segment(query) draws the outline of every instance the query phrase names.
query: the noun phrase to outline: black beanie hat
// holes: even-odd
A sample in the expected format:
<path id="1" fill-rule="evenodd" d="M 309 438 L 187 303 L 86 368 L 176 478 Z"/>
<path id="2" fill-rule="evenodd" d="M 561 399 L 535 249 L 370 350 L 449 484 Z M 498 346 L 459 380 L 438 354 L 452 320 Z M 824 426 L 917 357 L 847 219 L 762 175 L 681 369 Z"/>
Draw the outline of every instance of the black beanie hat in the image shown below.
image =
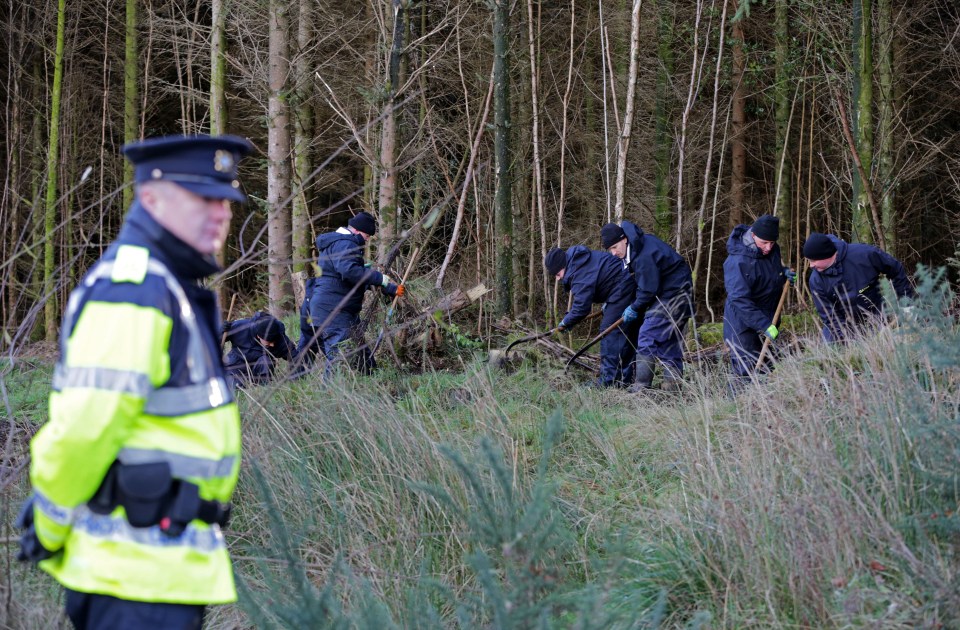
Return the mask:
<path id="1" fill-rule="evenodd" d="M 804 242 L 802 253 L 805 258 L 814 261 L 818 261 L 827 259 L 834 255 L 838 250 L 832 240 L 827 235 L 820 233 L 811 233 Z"/>
<path id="2" fill-rule="evenodd" d="M 376 234 L 377 228 L 376 220 L 369 212 L 362 211 L 348 221 L 348 225 L 370 236 Z"/>
<path id="3" fill-rule="evenodd" d="M 608 249 L 626 237 L 625 233 L 620 225 L 613 223 L 608 223 L 601 228 L 601 240 L 603 249 Z"/>
<path id="4" fill-rule="evenodd" d="M 255 335 L 273 343 L 281 343 L 283 336 L 285 336 L 285 327 L 283 323 L 265 311 L 258 311 L 252 318 L 254 326 Z"/>
<path id="5" fill-rule="evenodd" d="M 762 215 L 753 223 L 752 230 L 755 236 L 763 240 L 770 241 L 777 241 L 779 236 L 779 218 L 771 215 Z"/>
<path id="6" fill-rule="evenodd" d="M 552 276 L 554 276 L 566 267 L 566 253 L 563 249 L 554 247 L 548 252 L 545 258 L 545 266 L 548 272 Z"/>

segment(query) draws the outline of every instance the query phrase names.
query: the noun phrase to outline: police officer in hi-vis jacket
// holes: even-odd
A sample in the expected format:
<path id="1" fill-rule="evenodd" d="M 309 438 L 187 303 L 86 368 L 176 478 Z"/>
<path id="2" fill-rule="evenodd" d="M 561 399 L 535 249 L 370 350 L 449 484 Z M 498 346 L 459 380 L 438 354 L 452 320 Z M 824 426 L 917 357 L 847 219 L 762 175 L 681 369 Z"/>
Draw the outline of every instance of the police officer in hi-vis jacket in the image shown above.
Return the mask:
<path id="1" fill-rule="evenodd" d="M 240 465 L 241 444 L 238 408 L 222 364 L 219 340 L 219 310 L 215 295 L 200 282 L 219 270 L 213 254 L 223 245 L 231 216 L 230 201 L 245 201 L 237 176 L 237 162 L 253 148 L 246 139 L 230 136 L 170 136 L 125 145 L 123 152 L 135 167 L 135 199 L 116 240 L 72 292 L 63 319 L 59 360 L 54 373 L 48 420 L 32 440 L 30 474 L 33 490 L 17 521 L 22 531 L 19 559 L 36 563 L 66 588 L 66 613 L 77 628 L 201 628 L 206 605 L 236 601 L 233 573 L 223 533 Z"/>

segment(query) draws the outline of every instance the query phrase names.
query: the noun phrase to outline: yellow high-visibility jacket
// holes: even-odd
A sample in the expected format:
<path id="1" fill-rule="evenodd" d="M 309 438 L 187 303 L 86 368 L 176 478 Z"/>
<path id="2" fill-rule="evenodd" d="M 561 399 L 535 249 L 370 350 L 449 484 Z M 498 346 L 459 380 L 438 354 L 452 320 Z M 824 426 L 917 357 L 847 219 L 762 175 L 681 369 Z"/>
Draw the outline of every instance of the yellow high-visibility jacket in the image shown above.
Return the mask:
<path id="1" fill-rule="evenodd" d="M 202 499 L 228 502 L 237 483 L 241 450 L 238 408 L 224 373 L 217 336 L 219 315 L 214 294 L 197 283 L 217 266 L 168 233 L 135 203 L 118 239 L 71 295 L 61 331 L 61 356 L 54 375 L 48 422 L 32 440 L 30 477 L 35 491 L 34 516 L 38 539 L 48 550 L 60 552 L 39 565 L 67 588 L 137 601 L 191 604 L 214 604 L 235 601 L 236 593 L 230 560 L 220 526 L 194 519 L 180 536 L 169 537 L 157 526 L 136 528 L 128 523 L 122 505 L 108 515 L 95 514 L 87 506 L 111 464 L 169 463 L 174 477 L 197 484 Z"/>

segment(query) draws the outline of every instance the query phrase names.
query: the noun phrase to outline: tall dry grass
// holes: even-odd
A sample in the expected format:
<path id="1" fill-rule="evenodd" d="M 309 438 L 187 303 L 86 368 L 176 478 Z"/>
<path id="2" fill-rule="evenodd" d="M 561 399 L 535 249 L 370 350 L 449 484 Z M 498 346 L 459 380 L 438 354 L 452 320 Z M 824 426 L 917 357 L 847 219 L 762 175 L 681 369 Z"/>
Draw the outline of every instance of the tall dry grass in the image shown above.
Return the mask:
<path id="1" fill-rule="evenodd" d="M 908 313 L 897 311 L 901 326 L 883 329 L 847 346 L 826 346 L 811 339 L 803 352 L 783 359 L 774 373 L 730 399 L 723 364 L 690 366 L 684 395 L 673 399 L 587 389 L 553 362 L 532 357 L 511 372 L 491 370 L 480 357 L 465 357 L 462 372 L 408 375 L 387 368 L 368 378 L 339 373 L 326 383 L 317 376 L 241 393 L 245 450 L 235 518 L 228 535 L 242 589 L 240 605 L 212 609 L 207 627 L 470 627 L 960 628 L 960 522 L 957 515 L 960 498 L 960 332 L 952 315 L 954 298 L 938 274 L 924 274 L 919 288 L 923 300 Z M 17 604 L 2 618 L 7 625 L 34 627 L 58 614 L 56 588 L 36 572 L 11 563 L 4 592 Z M 38 382 L 26 369 L 5 375 L 7 389 L 29 402 Z M 27 401 L 12 411 L 26 427 L 43 419 Z M 23 478 L 6 493 L 24 493 Z"/>

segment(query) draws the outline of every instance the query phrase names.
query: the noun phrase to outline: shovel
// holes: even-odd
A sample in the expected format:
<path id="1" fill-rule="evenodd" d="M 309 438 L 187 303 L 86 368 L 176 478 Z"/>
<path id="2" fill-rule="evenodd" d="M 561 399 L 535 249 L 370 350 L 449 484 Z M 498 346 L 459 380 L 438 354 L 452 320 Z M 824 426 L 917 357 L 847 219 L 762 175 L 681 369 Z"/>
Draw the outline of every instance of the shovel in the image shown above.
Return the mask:
<path id="1" fill-rule="evenodd" d="M 506 356 L 512 348 L 523 343 L 537 340 L 551 335 L 556 331 L 555 327 L 543 333 L 538 333 L 526 336 L 511 342 L 504 351 L 504 356 Z M 587 316 L 583 321 L 588 321 L 598 316 L 601 313 L 598 311 Z"/>
<path id="2" fill-rule="evenodd" d="M 785 283 L 785 284 L 777 307 L 773 318 L 773 322 L 778 321 L 790 288 L 789 279 Z M 758 372 L 763 364 L 766 355 L 769 349 L 772 339 L 766 335 L 754 372 Z"/>
<path id="3" fill-rule="evenodd" d="M 608 327 L 602 331 L 579 350 L 566 362 L 565 369 L 566 369 L 578 358 L 583 355 L 586 351 L 613 331 L 625 321 L 622 316 Z"/>
<path id="4" fill-rule="evenodd" d="M 529 335 L 513 341 L 507 347 L 504 352 L 505 356 L 514 347 L 521 344 L 550 336 L 554 333 L 556 329 L 551 329 L 545 332 Z"/>

